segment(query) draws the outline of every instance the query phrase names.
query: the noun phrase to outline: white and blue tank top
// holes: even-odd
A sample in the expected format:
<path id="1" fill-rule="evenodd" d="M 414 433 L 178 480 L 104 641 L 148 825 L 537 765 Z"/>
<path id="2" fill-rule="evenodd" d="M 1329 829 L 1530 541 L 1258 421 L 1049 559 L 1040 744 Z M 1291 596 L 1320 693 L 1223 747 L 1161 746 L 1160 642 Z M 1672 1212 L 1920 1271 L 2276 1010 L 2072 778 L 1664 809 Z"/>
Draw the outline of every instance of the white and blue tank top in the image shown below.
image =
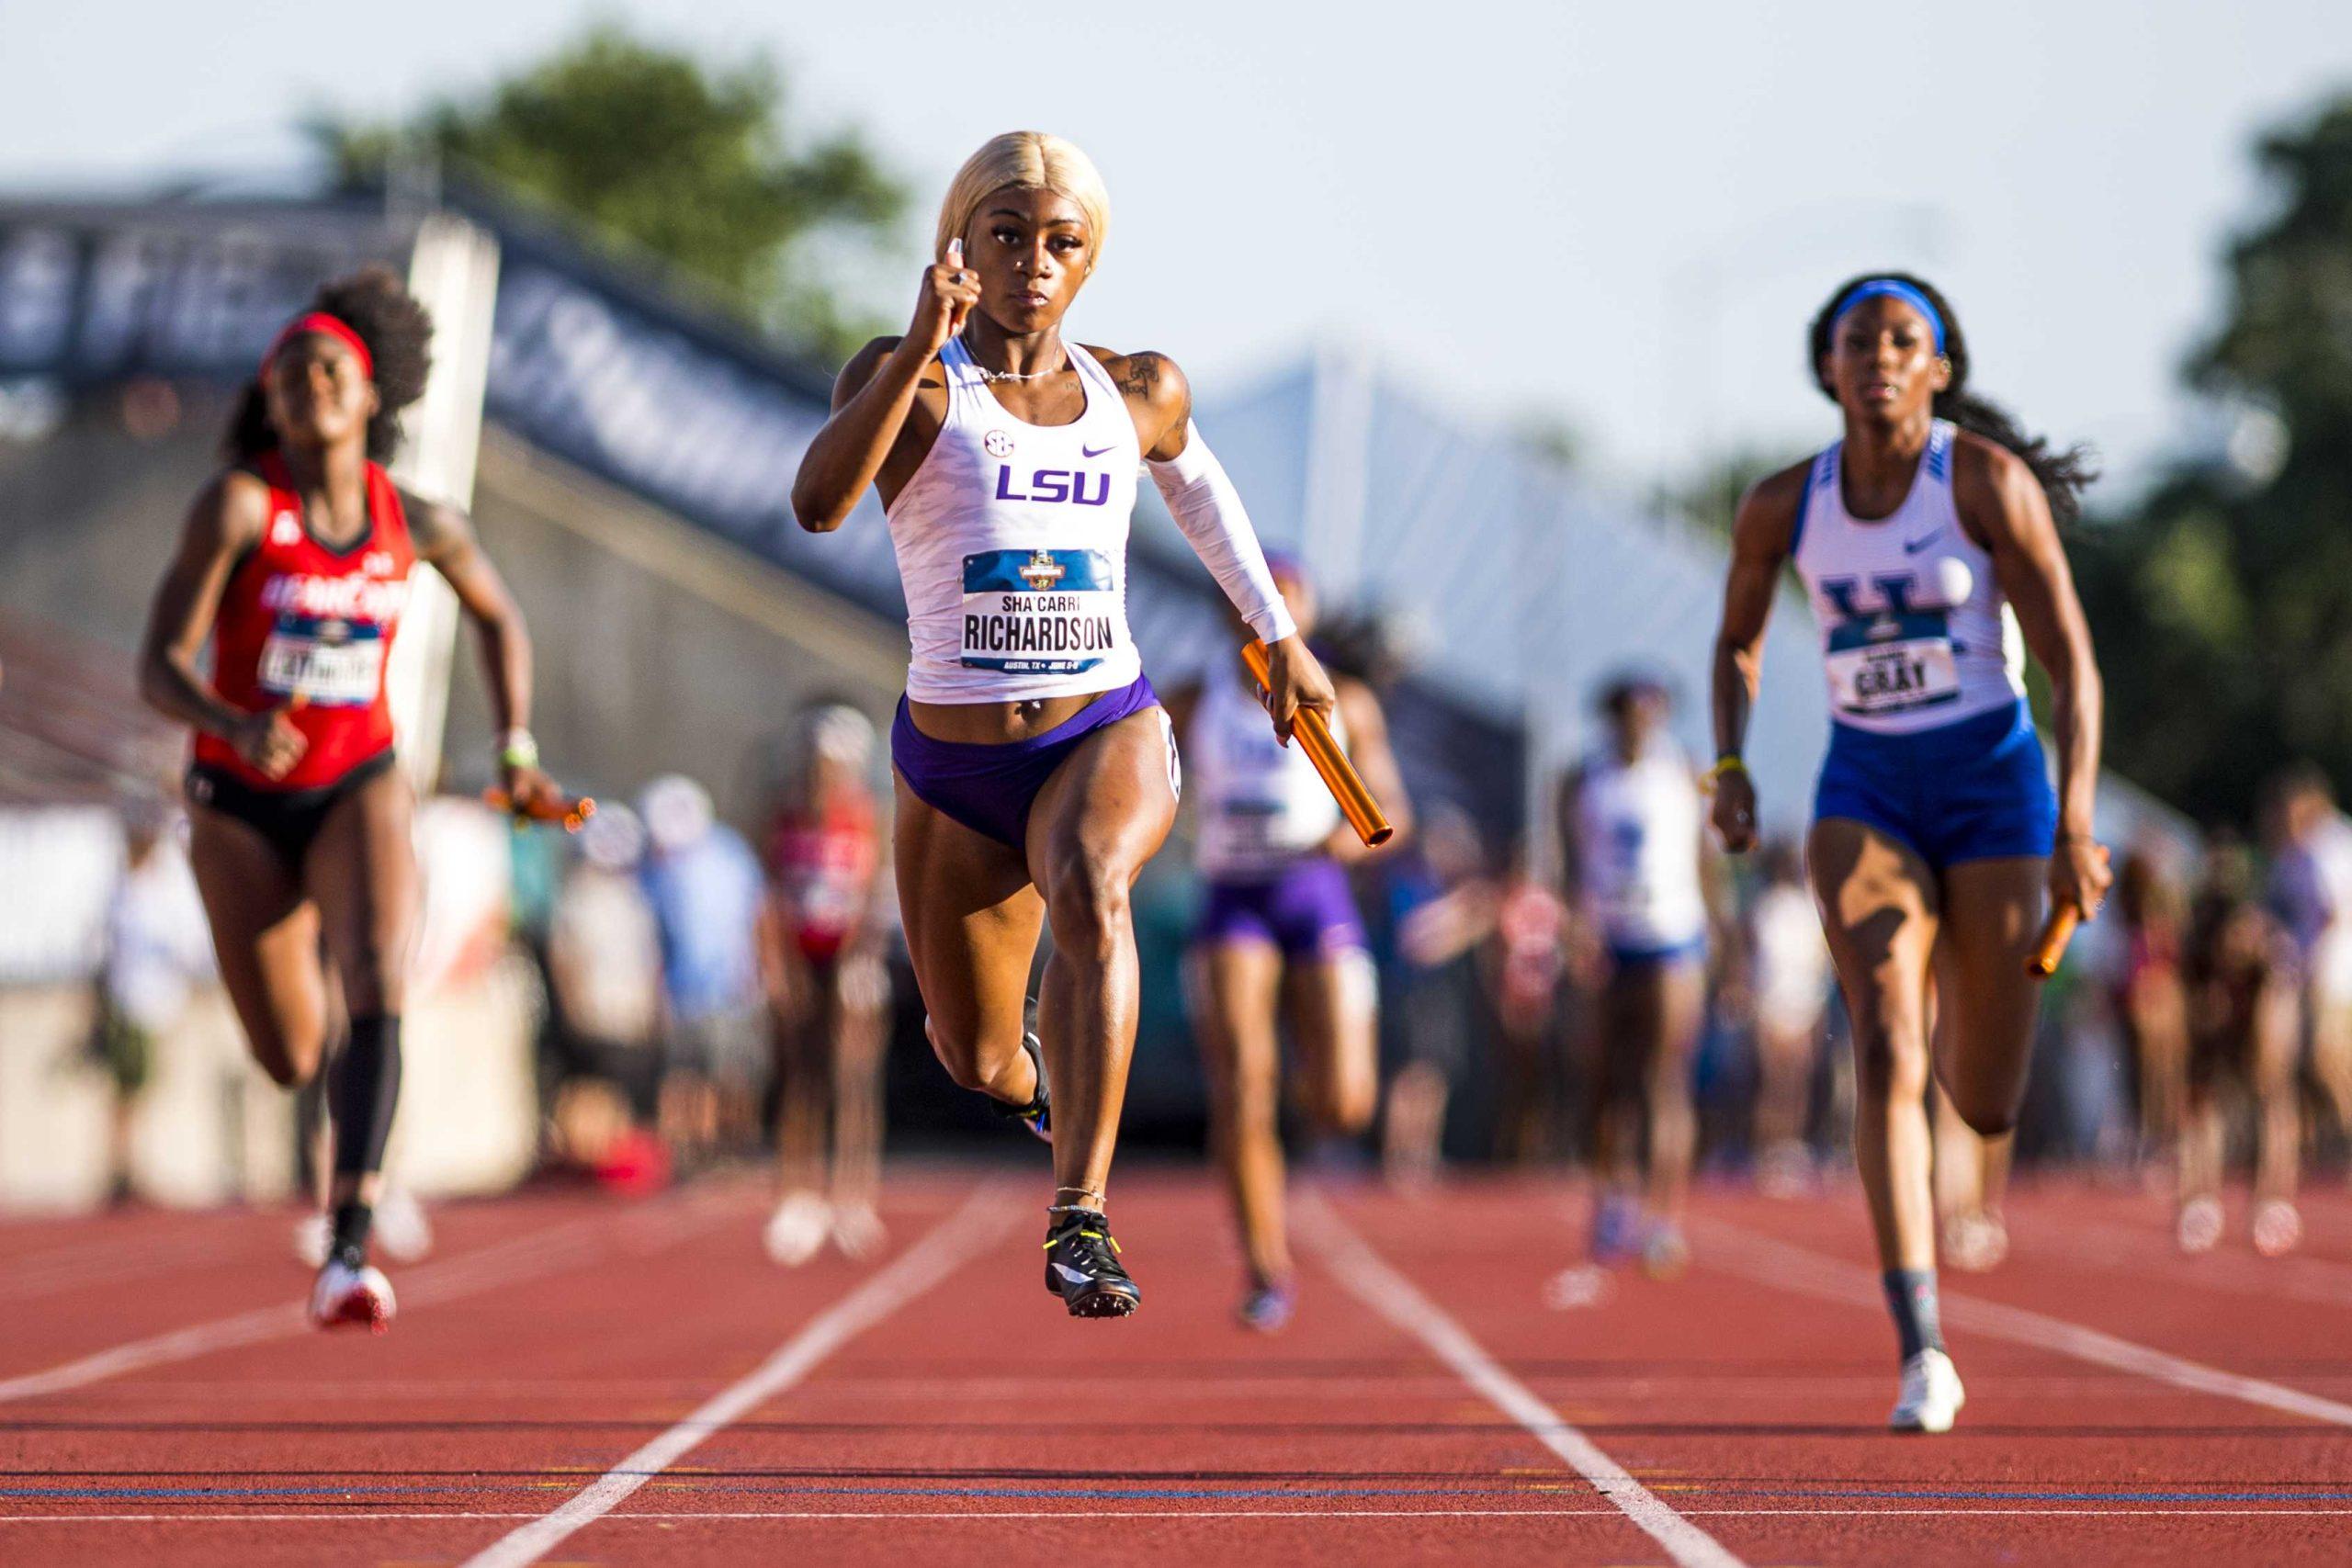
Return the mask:
<path id="1" fill-rule="evenodd" d="M 1842 492 L 1842 441 L 1821 451 L 1812 465 L 1791 552 L 1819 623 L 1831 716 L 1838 724 L 1877 734 L 1914 734 L 2015 705 L 2023 697 L 2023 646 L 2014 612 L 2000 589 L 1990 555 L 1968 535 L 1952 493 L 1956 426 L 1938 419 L 1904 502 L 1885 519 L 1861 520 L 1851 515 Z"/>

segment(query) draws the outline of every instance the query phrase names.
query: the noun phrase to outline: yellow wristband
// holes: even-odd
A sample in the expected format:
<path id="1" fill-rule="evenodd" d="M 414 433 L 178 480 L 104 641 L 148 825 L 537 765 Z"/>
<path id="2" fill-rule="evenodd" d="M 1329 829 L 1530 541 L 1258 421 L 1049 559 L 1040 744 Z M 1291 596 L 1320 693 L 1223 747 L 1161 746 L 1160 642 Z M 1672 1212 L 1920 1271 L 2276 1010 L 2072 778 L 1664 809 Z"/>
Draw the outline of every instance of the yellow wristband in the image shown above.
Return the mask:
<path id="1" fill-rule="evenodd" d="M 1725 754 L 1718 759 L 1705 775 L 1711 780 L 1719 780 L 1724 775 L 1735 773 L 1744 774 L 1747 772 L 1743 758 L 1737 754 Z"/>

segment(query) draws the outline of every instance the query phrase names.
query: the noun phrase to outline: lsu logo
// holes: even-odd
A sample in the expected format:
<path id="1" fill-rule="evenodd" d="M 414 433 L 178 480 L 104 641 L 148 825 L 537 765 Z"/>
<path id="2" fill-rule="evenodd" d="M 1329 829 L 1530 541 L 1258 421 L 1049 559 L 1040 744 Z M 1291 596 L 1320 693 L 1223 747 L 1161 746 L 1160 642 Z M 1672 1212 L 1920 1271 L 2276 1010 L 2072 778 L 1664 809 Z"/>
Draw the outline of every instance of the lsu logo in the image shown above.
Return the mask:
<path id="1" fill-rule="evenodd" d="M 1011 502 L 1066 502 L 1085 506 L 1105 506 L 1110 493 L 1111 476 L 1106 472 L 1042 468 L 1034 471 L 1026 480 L 1027 490 L 1014 489 L 1016 483 L 1010 468 L 1001 467 L 995 491 L 996 499 Z M 1098 481 L 1091 494 L 1089 491 L 1090 481 Z"/>

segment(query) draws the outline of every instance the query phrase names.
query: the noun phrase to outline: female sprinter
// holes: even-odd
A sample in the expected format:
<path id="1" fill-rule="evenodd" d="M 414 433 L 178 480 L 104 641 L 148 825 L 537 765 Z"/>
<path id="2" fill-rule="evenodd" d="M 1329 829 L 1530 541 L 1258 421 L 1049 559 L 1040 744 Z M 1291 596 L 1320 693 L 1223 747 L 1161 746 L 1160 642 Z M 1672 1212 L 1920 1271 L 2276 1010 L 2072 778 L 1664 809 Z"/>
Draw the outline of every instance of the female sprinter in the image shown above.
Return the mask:
<path id="1" fill-rule="evenodd" d="M 1256 688 L 1236 658 L 1213 659 L 1204 684 L 1170 704 L 1190 757 L 1198 814 L 1197 861 L 1208 888 L 1194 942 L 1195 1007 L 1212 1092 L 1212 1147 L 1227 1180 L 1241 1230 L 1250 1280 L 1238 1313 L 1244 1326 L 1278 1333 L 1292 1317 L 1295 1287 L 1283 1212 L 1284 1173 L 1279 1124 L 1281 1017 L 1286 1010 L 1304 1062 L 1305 1110 L 1317 1129 L 1340 1136 L 1363 1132 L 1377 1108 L 1376 981 L 1346 869 L 1371 857 L 1301 750 L 1280 746 L 1268 728 Z M 1338 677 L 1332 729 L 1401 835 L 1410 829 L 1402 782 L 1387 741 L 1385 714 L 1368 684 Z M 1314 592 L 1295 560 L 1274 556 L 1269 564 L 1302 636 L 1311 636 L 1317 616 Z"/>
<path id="2" fill-rule="evenodd" d="M 1053 1143 L 1057 1183 L 1046 1245 L 1046 1282 L 1075 1316 L 1125 1315 L 1140 1300 L 1110 1237 L 1104 1195 L 1136 1024 L 1138 979 L 1130 886 L 1173 821 L 1179 777 L 1170 727 L 1142 669 L 1125 615 L 1125 544 L 1137 470 L 1146 461 L 1176 521 L 1272 656 L 1273 727 L 1286 738 L 1298 707 L 1332 708 L 1333 689 L 1295 630 L 1231 484 L 1190 423 L 1190 391 L 1176 365 L 1159 354 L 1121 355 L 1066 342 L 1060 322 L 1100 259 L 1110 210 L 1101 178 L 1082 152 L 1056 137 L 1024 130 L 992 139 L 959 169 L 947 193 L 909 333 L 868 344 L 841 373 L 830 421 L 809 446 L 792 490 L 795 515 L 812 532 L 839 528 L 871 484 L 882 498 L 909 608 L 912 663 L 892 735 L 897 805 L 894 858 L 905 931 L 934 1050 L 956 1083 L 991 1097 Z M 1053 931 L 1035 1037 L 1024 1026 L 1024 991 L 1042 919 Z"/>
<path id="3" fill-rule="evenodd" d="M 1779 570 L 1792 560 L 1816 609 L 1835 727 L 1816 794 L 1808 852 L 1811 881 L 1853 1023 L 1857 1072 L 1856 1150 L 1904 1362 L 1894 1429 L 1947 1431 L 1964 1398 L 1938 1327 L 1927 1090 L 1932 1010 L 1944 1010 L 1935 1073 L 1967 1125 L 1989 1136 L 2009 1130 L 2025 1087 L 2038 995 L 2025 967 L 2051 899 L 2095 915 L 2111 877 L 2091 827 L 2099 752 L 2102 684 L 2053 516 L 2071 516 L 2087 473 L 2078 454 L 2056 454 L 1965 389 L 1971 362 L 1956 317 L 1936 290 L 1910 276 L 1872 274 L 1841 287 L 1812 322 L 1809 349 L 1816 385 L 1842 409 L 1843 441 L 1760 483 L 1741 502 L 1713 671 L 1717 827 L 1734 852 L 1756 841 L 1756 794 L 1740 760 Z M 2052 684 L 2060 784 L 2054 797 L 2023 695 L 2019 627 Z"/>
<path id="4" fill-rule="evenodd" d="M 1709 938 L 1713 907 L 1702 871 L 1705 832 L 1702 800 L 1687 755 L 1668 732 L 1672 700 L 1658 681 L 1631 675 L 1610 682 L 1600 695 L 1609 742 L 1563 781 L 1558 805 L 1565 887 L 1595 982 L 1591 1149 L 1596 1190 L 1590 1261 L 1606 1266 L 1637 1255 L 1654 1276 L 1673 1277 L 1687 1265 L 1689 1250 L 1682 1224 L 1697 1133 L 1690 1066 L 1704 1019 Z"/>
<path id="5" fill-rule="evenodd" d="M 398 413 L 424 390 L 432 322 L 392 273 L 373 268 L 328 284 L 273 343 L 226 438 L 229 466 L 198 498 L 153 603 L 141 656 L 141 688 L 150 704 L 197 731 L 186 792 L 191 809 L 191 860 L 225 982 L 256 1061 L 281 1087 L 300 1087 L 318 1073 L 329 1030 L 329 956 L 349 1024 L 326 1085 L 333 1135 L 332 1245 L 309 1303 L 314 1324 L 387 1325 L 395 1309 L 390 1284 L 368 1260 L 369 1228 L 401 1077 L 401 1017 L 419 891 L 409 784 L 395 767 L 384 668 L 417 560 L 440 570 L 480 630 L 492 703 L 504 736 L 501 761 L 506 790 L 524 807 L 557 799 L 528 732 L 531 652 L 522 618 L 459 513 L 400 492 L 380 466 L 399 444 Z M 210 675 L 198 668 L 209 637 Z"/>

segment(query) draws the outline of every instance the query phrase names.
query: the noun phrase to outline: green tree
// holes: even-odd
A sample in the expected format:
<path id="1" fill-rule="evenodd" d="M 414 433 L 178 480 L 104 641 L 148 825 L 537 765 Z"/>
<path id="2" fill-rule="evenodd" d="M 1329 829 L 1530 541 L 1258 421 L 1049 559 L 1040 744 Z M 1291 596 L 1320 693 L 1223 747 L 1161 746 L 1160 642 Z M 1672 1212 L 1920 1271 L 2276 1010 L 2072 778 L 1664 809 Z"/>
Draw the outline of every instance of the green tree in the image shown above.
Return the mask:
<path id="1" fill-rule="evenodd" d="M 851 130 L 800 136 L 786 126 L 785 80 L 772 61 L 759 57 L 723 71 L 605 25 L 474 96 L 436 100 L 393 126 L 321 121 L 312 130 L 345 182 L 377 182 L 396 157 L 427 152 L 454 170 L 555 208 L 606 236 L 669 261 L 745 317 L 811 351 L 843 355 L 876 329 L 824 282 L 825 259 L 846 251 L 888 249 L 906 205 L 906 190 Z"/>
<path id="2" fill-rule="evenodd" d="M 1794 460 L 1785 450 L 1771 454 L 1757 449 L 1739 449 L 1708 459 L 1684 479 L 1662 486 L 1657 502 L 1662 512 L 1702 532 L 1730 539 L 1739 502 L 1754 484 Z"/>
<path id="3" fill-rule="evenodd" d="M 2227 318 L 2188 364 L 2190 384 L 2227 404 L 2275 413 L 2288 434 L 2282 461 L 2248 466 L 2218 459 L 2179 470 L 2127 515 L 2098 520 L 2072 542 L 2109 688 L 2109 755 L 2122 772 L 2206 820 L 2246 820 L 2265 778 L 2293 759 L 2317 761 L 2343 787 L 2352 784 L 2352 95 L 2261 141 L 2256 156 L 2278 197 L 2270 216 L 2237 238 L 2230 251 Z"/>

